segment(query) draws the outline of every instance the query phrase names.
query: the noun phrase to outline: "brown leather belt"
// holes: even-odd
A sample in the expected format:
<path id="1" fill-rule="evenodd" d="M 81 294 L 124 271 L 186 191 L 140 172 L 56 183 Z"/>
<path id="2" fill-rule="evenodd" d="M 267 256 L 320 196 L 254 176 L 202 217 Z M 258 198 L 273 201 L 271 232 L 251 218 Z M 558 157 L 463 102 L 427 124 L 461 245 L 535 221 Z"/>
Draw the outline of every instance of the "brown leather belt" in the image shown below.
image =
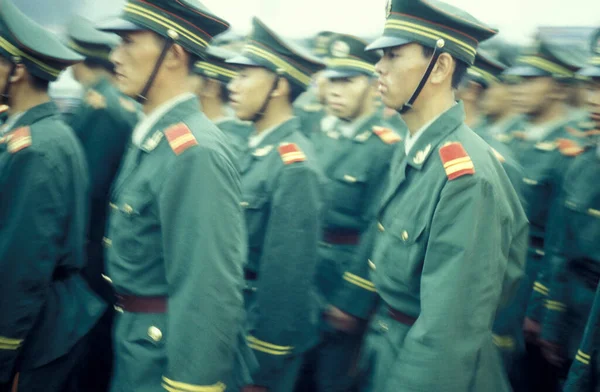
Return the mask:
<path id="1" fill-rule="evenodd" d="M 117 294 L 116 308 L 126 312 L 135 313 L 166 313 L 167 309 L 167 297 L 141 297 L 126 295 L 121 295 Z"/>
<path id="2" fill-rule="evenodd" d="M 323 235 L 323 241 L 330 244 L 339 245 L 357 245 L 360 240 L 360 232 L 352 230 L 324 230 Z"/>
<path id="3" fill-rule="evenodd" d="M 389 307 L 388 309 L 388 313 L 390 317 L 396 321 L 397 321 L 408 326 L 413 326 L 417 319 L 393 308 Z"/>

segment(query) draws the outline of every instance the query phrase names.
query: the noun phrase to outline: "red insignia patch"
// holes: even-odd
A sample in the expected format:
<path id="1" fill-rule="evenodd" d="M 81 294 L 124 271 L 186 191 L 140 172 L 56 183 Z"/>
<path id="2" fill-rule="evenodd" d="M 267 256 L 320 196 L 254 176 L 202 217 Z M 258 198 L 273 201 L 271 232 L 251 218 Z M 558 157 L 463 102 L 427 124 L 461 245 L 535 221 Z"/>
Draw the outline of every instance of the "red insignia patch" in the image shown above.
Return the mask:
<path id="1" fill-rule="evenodd" d="M 282 143 L 278 148 L 279 153 L 284 164 L 286 165 L 298 162 L 302 162 L 306 160 L 306 156 L 299 148 L 295 143 Z"/>
<path id="2" fill-rule="evenodd" d="M 22 127 L 12 132 L 6 136 L 7 144 L 7 151 L 13 154 L 22 150 L 32 145 L 32 140 L 30 131 L 30 127 Z"/>
<path id="3" fill-rule="evenodd" d="M 188 127 L 183 123 L 179 123 L 167 129 L 164 133 L 172 149 L 176 155 L 179 155 L 189 148 L 199 144 L 198 143 L 197 140 Z"/>
<path id="4" fill-rule="evenodd" d="M 558 148 L 561 153 L 566 156 L 570 156 L 571 157 L 576 156 L 584 152 L 585 149 L 576 142 L 572 140 L 562 138 L 557 140 Z"/>
<path id="5" fill-rule="evenodd" d="M 377 126 L 373 126 L 373 131 L 384 143 L 389 144 L 393 144 L 398 142 L 402 140 L 400 136 L 397 133 L 390 129 L 382 127 Z"/>
<path id="6" fill-rule="evenodd" d="M 457 142 L 453 142 L 445 145 L 439 149 L 439 154 L 441 158 L 444 168 L 450 181 L 465 175 L 471 175 L 475 173 L 475 171 L 473 163 L 469 156 L 461 144 Z"/>

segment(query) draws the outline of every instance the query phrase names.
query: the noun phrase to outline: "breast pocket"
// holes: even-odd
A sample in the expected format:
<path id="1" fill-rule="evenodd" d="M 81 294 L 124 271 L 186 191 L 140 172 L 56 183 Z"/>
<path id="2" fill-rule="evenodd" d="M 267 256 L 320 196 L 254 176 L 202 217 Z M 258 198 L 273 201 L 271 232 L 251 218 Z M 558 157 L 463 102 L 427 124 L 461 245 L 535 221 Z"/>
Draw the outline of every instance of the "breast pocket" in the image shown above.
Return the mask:
<path id="1" fill-rule="evenodd" d="M 384 246 L 380 253 L 380 262 L 373 261 L 376 265 L 377 270 L 380 271 L 392 281 L 397 284 L 407 287 L 418 287 L 425 254 L 426 240 L 425 236 L 426 226 L 425 222 L 396 219 L 387 227 L 379 226 L 380 234 L 383 238 Z"/>
<path id="2" fill-rule="evenodd" d="M 335 174 L 329 184 L 328 191 L 328 201 L 332 208 L 339 211 L 344 211 L 350 214 L 355 215 L 360 214 L 363 208 L 365 196 L 367 189 L 367 180 L 366 175 L 357 173 L 347 172 L 340 172 Z"/>
<path id="3" fill-rule="evenodd" d="M 159 236 L 160 230 L 160 226 L 158 218 L 153 208 L 153 199 L 151 194 L 125 194 L 116 201 L 110 202 L 111 216 L 111 224 L 109 232 L 109 238 L 105 240 L 105 245 L 112 246 L 117 254 L 125 260 L 134 261 L 142 260 L 148 255 L 156 256 L 161 250 L 161 243 L 160 238 L 153 238 Z"/>
<path id="4" fill-rule="evenodd" d="M 249 240 L 249 246 L 254 247 L 262 245 L 264 237 L 264 232 L 268 218 L 269 212 L 269 197 L 265 194 L 245 194 L 241 205 L 245 211 L 246 222 L 248 230 Z"/>

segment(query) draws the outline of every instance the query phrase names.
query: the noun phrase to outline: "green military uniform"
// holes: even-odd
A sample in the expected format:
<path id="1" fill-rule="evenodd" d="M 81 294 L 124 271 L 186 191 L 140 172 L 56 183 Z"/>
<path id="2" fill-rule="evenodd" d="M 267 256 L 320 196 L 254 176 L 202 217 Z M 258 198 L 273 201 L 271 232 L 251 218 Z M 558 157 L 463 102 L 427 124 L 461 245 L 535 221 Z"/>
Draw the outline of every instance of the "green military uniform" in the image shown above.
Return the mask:
<path id="1" fill-rule="evenodd" d="M 560 148 L 571 155 L 576 155 L 565 174 L 560 199 L 552 213 L 553 217 L 552 224 L 547 230 L 548 241 L 547 252 L 547 262 L 552 266 L 548 297 L 545 303 L 545 313 L 541 338 L 562 348 L 568 360 L 590 359 L 578 352 L 600 277 L 600 248 L 597 240 L 600 234 L 600 188 L 597 184 L 597 179 L 600 174 L 600 157 L 598 153 L 598 136 L 600 132 L 593 121 L 585 121 L 578 130 L 570 129 L 572 133 L 577 132 L 586 139 L 586 145 L 581 146 L 563 141 Z M 584 79 L 595 80 L 600 79 L 600 42 L 593 40 L 593 50 L 596 54 L 590 61 L 589 66 L 579 73 Z"/>
<path id="2" fill-rule="evenodd" d="M 118 297 L 116 323 L 114 333 L 115 363 L 111 391 L 213 391 L 236 390 L 247 380 L 240 380 L 235 368 L 240 355 L 243 320 L 243 268 L 246 246 L 239 177 L 225 136 L 201 113 L 197 98 L 190 92 L 171 99 L 157 108 L 161 116 L 147 116 L 134 130 L 131 143 L 112 189 L 107 232 L 105 239 L 107 270 Z M 228 24 L 199 5 L 161 1 L 144 2 L 132 0 L 125 5 L 122 19 L 104 27 L 109 31 L 147 29 L 176 42 L 192 54 L 202 56 L 210 37 L 228 29 Z"/>
<path id="3" fill-rule="evenodd" d="M 527 222 L 522 206 L 502 166 L 489 146 L 464 125 L 464 107 L 459 102 L 434 120 L 407 151 L 406 141 L 399 145 L 391 164 L 390 177 L 379 210 L 375 244 L 369 260 L 362 261 L 371 268 L 370 278 L 379 298 L 379 308 L 370 323 L 363 349 L 362 365 L 365 376 L 364 391 L 510 391 L 492 336 L 492 325 L 496 311 L 501 302 L 510 298 L 520 278 L 519 273 L 508 268 L 524 263 Z M 473 64 L 478 42 L 496 33 L 464 12 L 446 4 L 397 0 L 389 6 L 384 36 L 371 45 L 371 49 L 399 46 L 412 42 L 447 52 L 459 61 Z"/>
<path id="4" fill-rule="evenodd" d="M 6 120 L 8 116 L 8 111 L 9 107 L 6 105 L 0 105 L 0 126 L 2 126 Z"/>
<path id="5" fill-rule="evenodd" d="M 102 277 L 104 273 L 103 240 L 105 230 L 110 188 L 115 177 L 133 128 L 138 120 L 138 109 L 135 103 L 121 94 L 106 77 L 102 76 L 85 88 L 81 104 L 69 119 L 68 124 L 72 127 L 82 146 L 87 159 L 91 188 L 91 200 L 90 225 L 88 230 L 87 253 L 88 261 L 83 274 L 93 290 L 109 303 L 114 303 L 114 293 L 109 283 Z M 87 391 L 107 391 L 110 379 L 113 355 L 112 348 L 112 330 L 113 312 L 109 311 L 102 318 L 90 335 L 90 355 L 86 358 L 84 368 L 79 373 L 81 382 L 80 389 Z M 99 68 L 108 73 L 112 72 L 113 67 L 109 59 L 110 52 L 120 41 L 118 36 L 96 30 L 91 21 L 79 16 L 72 19 L 68 27 L 69 47 L 83 56 L 87 66 Z"/>
<path id="6" fill-rule="evenodd" d="M 258 358 L 259 368 L 253 375 L 253 384 L 264 387 L 273 392 L 287 392 L 293 389 L 301 367 L 304 353 L 318 342 L 318 309 L 313 279 L 317 257 L 317 245 L 320 230 L 321 190 L 321 173 L 317 166 L 317 161 L 309 141 L 301 134 L 298 119 L 291 119 L 272 128 L 250 136 L 249 147 L 240 160 L 240 166 L 249 241 L 248 264 L 246 268 L 246 305 L 248 313 L 248 342 Z M 230 60 L 234 65 L 262 67 L 275 73 L 301 88 L 305 88 L 310 82 L 310 70 L 321 68 L 323 64 L 294 45 L 283 40 L 255 17 L 253 21 L 253 31 L 239 57 Z"/>
<path id="7" fill-rule="evenodd" d="M 317 270 L 317 286 L 326 306 L 332 305 L 358 318 L 368 320 L 369 312 L 355 305 L 363 295 L 369 296 L 374 289 L 361 278 L 351 273 L 353 263 L 359 262 L 356 257 L 361 235 L 375 218 L 375 212 L 378 201 L 380 184 L 384 182 L 388 174 L 389 164 L 395 145 L 401 138 L 384 122 L 380 111 L 374 111 L 350 122 L 337 118 L 329 131 L 312 135 L 320 164 L 329 181 L 325 189 L 325 212 L 323 218 L 323 233 L 319 247 L 319 262 Z M 348 391 L 355 381 L 352 370 L 363 334 L 352 335 L 333 329 L 325 320 L 322 324 L 323 335 L 322 340 L 314 355 L 315 380 L 317 391 Z M 329 79 L 348 78 L 364 75 L 370 78 L 375 76 L 374 64 L 379 60 L 379 54 L 365 51 L 366 43 L 355 37 L 347 35 L 335 35 L 330 40 L 327 68 L 323 75 Z"/>
<path id="8" fill-rule="evenodd" d="M 85 234 L 88 205 L 88 175 L 83 153 L 72 131 L 63 121 L 55 104 L 47 101 L 21 113 L 12 113 L 0 137 L 0 222 L 0 267 L 5 278 L 0 289 L 0 390 L 8 390 L 16 373 L 21 373 L 14 387 L 24 391 L 63 391 L 68 389 L 73 373 L 85 350 L 85 337 L 104 311 L 106 305 L 90 291 L 80 273 L 85 263 Z M 59 39 L 22 14 L 11 2 L 4 0 L 0 2 L 0 55 L 13 64 L 22 63 L 30 74 L 48 81 L 55 80 L 63 69 L 82 59 L 79 55 L 62 45 Z"/>

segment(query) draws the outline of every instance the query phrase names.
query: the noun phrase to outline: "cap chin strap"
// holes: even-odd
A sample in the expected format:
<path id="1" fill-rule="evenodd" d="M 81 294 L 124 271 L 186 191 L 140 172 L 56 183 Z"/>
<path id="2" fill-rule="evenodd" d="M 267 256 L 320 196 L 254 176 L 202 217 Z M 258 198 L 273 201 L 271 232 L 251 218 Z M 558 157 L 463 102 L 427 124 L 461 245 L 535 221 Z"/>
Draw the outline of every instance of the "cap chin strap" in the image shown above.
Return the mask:
<path id="1" fill-rule="evenodd" d="M 413 105 L 416 100 L 424 87 L 439 57 L 443 53 L 442 49 L 445 45 L 445 41 L 443 39 L 439 39 L 436 43 L 433 53 L 426 70 L 421 79 L 417 87 L 409 100 L 396 110 L 399 114 L 403 114 L 407 112 L 413 108 Z"/>
<path id="2" fill-rule="evenodd" d="M 278 69 L 274 80 L 269 91 L 260 108 L 254 115 L 250 121 L 253 123 L 260 121 L 264 116 L 269 103 L 270 103 L 272 95 L 277 88 L 279 82 L 281 77 L 282 72 Z"/>
<path id="3" fill-rule="evenodd" d="M 147 96 L 152 86 L 160 68 L 169 50 L 173 45 L 178 37 L 179 36 L 177 32 L 173 30 L 169 30 L 167 33 L 168 37 L 165 42 L 162 49 L 160 54 L 148 79 L 141 93 L 137 94 L 135 100 L 139 103 L 143 104 L 147 100 Z"/>
<path id="4" fill-rule="evenodd" d="M 13 76 L 15 72 L 17 67 L 21 62 L 21 58 L 19 57 L 14 57 L 12 58 L 11 67 L 7 77 L 5 81 L 5 86 L 1 94 L 0 95 L 0 104 L 4 104 L 9 105 L 9 100 L 10 96 L 9 92 L 10 88 L 10 80 Z"/>

